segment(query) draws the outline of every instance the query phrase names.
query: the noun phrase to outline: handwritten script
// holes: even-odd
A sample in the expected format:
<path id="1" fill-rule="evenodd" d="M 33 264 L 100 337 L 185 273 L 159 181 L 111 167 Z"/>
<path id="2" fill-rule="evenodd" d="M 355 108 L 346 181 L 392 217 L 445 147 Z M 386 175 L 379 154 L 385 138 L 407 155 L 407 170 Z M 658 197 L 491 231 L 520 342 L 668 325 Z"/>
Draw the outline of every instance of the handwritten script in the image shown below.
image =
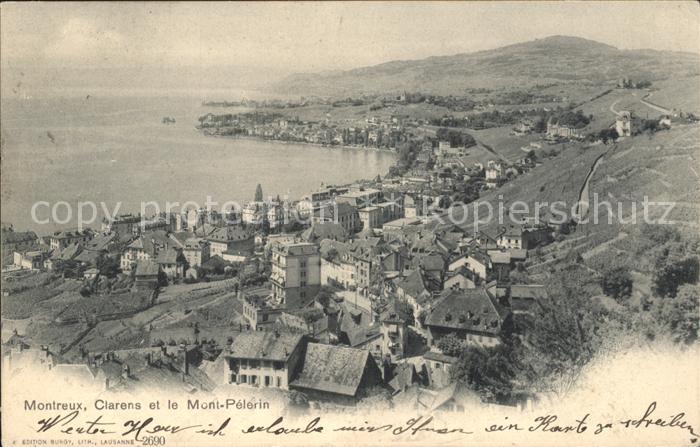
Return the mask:
<path id="1" fill-rule="evenodd" d="M 585 434 L 598 436 L 615 427 L 621 427 L 626 430 L 662 429 L 669 430 L 683 430 L 690 438 L 691 442 L 697 442 L 697 429 L 687 421 L 685 412 L 677 412 L 668 416 L 659 413 L 656 402 L 651 402 L 639 418 L 596 421 L 588 413 L 570 421 L 563 421 L 557 414 L 544 414 L 520 421 L 508 421 L 472 427 L 438 425 L 433 416 L 416 416 L 399 423 L 376 423 L 368 420 L 358 424 L 328 425 L 322 420 L 322 416 L 313 416 L 304 422 L 290 421 L 280 416 L 260 425 L 236 426 L 230 417 L 211 422 L 206 421 L 196 424 L 180 425 L 148 416 L 141 419 L 131 419 L 124 421 L 108 420 L 102 416 L 90 417 L 80 410 L 75 410 L 65 414 L 58 414 L 38 420 L 36 424 L 36 432 L 41 433 L 51 432 L 66 435 L 81 435 L 115 437 L 142 441 L 144 437 L 153 435 L 170 436 L 185 432 L 205 437 L 215 437 L 262 434 L 277 436 L 312 436 L 331 432 L 345 432 L 370 434 L 383 433 L 389 436 L 415 436 L 421 433 L 440 435 L 460 434 L 469 435 L 479 432 L 489 433 L 512 432 L 580 435 Z"/>

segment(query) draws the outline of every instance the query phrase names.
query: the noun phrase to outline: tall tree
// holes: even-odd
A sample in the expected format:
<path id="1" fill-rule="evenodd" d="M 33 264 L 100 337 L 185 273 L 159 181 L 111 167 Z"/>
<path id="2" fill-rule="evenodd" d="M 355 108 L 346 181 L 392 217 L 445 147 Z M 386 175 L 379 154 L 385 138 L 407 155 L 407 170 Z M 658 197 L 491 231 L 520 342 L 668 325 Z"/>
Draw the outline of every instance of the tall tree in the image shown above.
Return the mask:
<path id="1" fill-rule="evenodd" d="M 253 199 L 257 202 L 259 202 L 263 201 L 263 193 L 262 189 L 261 184 L 258 183 L 256 187 L 255 195 L 255 199 Z"/>
<path id="2" fill-rule="evenodd" d="M 693 284 L 686 284 L 679 287 L 675 297 L 664 297 L 658 300 L 654 309 L 654 314 L 658 323 L 667 329 L 675 342 L 680 343 L 691 344 L 697 340 L 700 327 L 699 309 L 700 305 L 700 286 Z"/>

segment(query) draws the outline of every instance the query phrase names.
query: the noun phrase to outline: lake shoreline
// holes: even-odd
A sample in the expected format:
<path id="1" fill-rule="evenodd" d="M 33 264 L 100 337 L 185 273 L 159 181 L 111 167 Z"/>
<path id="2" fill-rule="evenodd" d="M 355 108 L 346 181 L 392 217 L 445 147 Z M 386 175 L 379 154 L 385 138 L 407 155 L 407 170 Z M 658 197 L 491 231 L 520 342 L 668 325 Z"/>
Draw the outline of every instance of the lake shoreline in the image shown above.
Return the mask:
<path id="1" fill-rule="evenodd" d="M 240 136 L 226 135 L 211 134 L 203 132 L 201 129 L 197 129 L 203 136 L 226 139 L 238 139 L 252 141 L 275 143 L 285 145 L 294 145 L 316 147 L 334 149 L 348 149 L 362 151 L 387 153 L 396 154 L 395 150 L 383 148 L 377 148 L 362 146 L 338 145 L 329 145 L 320 143 L 316 143 L 293 141 L 289 141 L 273 139 L 268 139 L 255 136 L 244 135 Z"/>

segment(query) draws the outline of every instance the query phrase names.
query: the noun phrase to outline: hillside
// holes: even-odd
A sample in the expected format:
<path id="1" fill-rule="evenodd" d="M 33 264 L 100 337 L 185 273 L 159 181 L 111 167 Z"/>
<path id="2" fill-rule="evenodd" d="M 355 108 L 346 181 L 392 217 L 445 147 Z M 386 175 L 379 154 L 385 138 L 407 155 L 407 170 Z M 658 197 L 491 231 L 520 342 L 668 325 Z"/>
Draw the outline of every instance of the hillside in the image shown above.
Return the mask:
<path id="1" fill-rule="evenodd" d="M 403 90 L 440 94 L 453 94 L 462 93 L 469 88 L 485 88 L 524 87 L 557 83 L 601 84 L 615 81 L 621 77 L 657 81 L 666 79 L 691 76 L 700 73 L 700 56 L 696 54 L 645 50 L 623 50 L 593 41 L 575 37 L 554 36 L 486 51 L 448 56 L 432 57 L 420 60 L 396 61 L 352 70 L 292 75 L 272 85 L 272 90 L 278 93 L 331 96 L 395 92 Z"/>

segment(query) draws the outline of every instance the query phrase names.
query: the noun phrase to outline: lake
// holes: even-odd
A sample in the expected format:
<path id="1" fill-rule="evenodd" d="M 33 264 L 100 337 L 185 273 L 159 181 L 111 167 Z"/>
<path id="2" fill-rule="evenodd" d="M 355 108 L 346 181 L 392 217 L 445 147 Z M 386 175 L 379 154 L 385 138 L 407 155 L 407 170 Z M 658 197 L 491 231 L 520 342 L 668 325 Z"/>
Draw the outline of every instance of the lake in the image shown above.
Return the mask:
<path id="1" fill-rule="evenodd" d="M 121 201 L 120 212 L 138 212 L 142 202 L 157 201 L 163 208 L 166 201 L 183 203 L 191 200 L 203 206 L 207 195 L 220 204 L 227 201 L 243 202 L 253 199 L 256 185 L 261 184 L 265 196 L 286 196 L 297 199 L 324 184 L 345 183 L 386 173 L 395 160 L 393 153 L 372 150 L 323 147 L 241 139 L 205 137 L 194 128 L 198 117 L 209 112 L 218 113 L 236 112 L 229 109 L 203 107 L 198 97 L 142 97 L 87 96 L 83 97 L 6 98 L 2 104 L 2 204 L 1 215 L 3 223 L 13 223 L 16 229 L 31 229 L 45 235 L 57 228 L 76 226 L 75 215 L 67 224 L 38 224 L 31 217 L 32 204 L 45 200 L 52 206 L 59 201 L 68 202 L 75 211 L 78 202 L 104 202 L 111 211 Z M 42 220 L 50 217 L 49 207 L 41 205 L 35 214 Z M 164 116 L 175 117 L 176 124 L 165 125 L 160 122 Z M 57 214 L 60 221 L 65 219 L 66 211 L 63 205 Z M 92 210 L 85 208 L 88 217 Z"/>

